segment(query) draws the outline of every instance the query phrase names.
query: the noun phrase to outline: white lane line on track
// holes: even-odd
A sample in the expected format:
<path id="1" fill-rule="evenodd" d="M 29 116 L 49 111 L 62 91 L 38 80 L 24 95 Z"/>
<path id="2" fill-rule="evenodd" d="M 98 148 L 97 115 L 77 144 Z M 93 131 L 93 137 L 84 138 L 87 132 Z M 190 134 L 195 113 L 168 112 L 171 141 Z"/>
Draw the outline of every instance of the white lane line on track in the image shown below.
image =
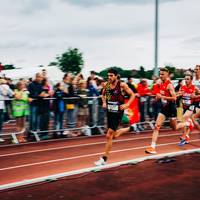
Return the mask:
<path id="1" fill-rule="evenodd" d="M 43 140 L 38 142 L 35 141 L 35 142 L 20 143 L 18 144 L 13 144 L 1 145 L 0 148 L 10 147 L 23 146 L 21 145 L 26 146 L 28 146 L 34 144 L 50 143 L 53 143 L 59 141 L 68 141 L 72 140 L 87 139 L 88 137 L 89 136 L 80 136 L 73 138 L 74 137 L 70 138 L 56 139 Z M 90 136 L 89 139 L 96 138 L 104 136 L 105 138 L 105 134 L 103 135 L 94 135 Z M 141 131 L 142 135 L 143 134 L 146 133 L 144 134 L 152 133 L 152 130 L 147 130 L 149 131 Z M 171 131 L 171 129 L 169 128 L 167 129 L 159 129 L 164 132 L 168 131 Z M 162 132 L 161 133 L 162 135 Z"/>
<path id="2" fill-rule="evenodd" d="M 39 162 L 27 164 L 15 166 L 12 167 L 0 168 L 0 171 L 2 171 L 14 169 L 26 167 L 32 166 L 45 164 L 57 162 L 76 159 L 82 158 L 95 156 L 102 155 L 103 152 L 99 152 L 101 153 L 88 154 L 79 156 L 70 157 L 66 158 L 57 159 L 46 161 Z M 124 149 L 112 151 L 109 153 L 115 153 L 129 151 L 141 149 L 149 147 L 150 146 L 145 146 L 141 147 L 137 147 Z M 170 143 L 166 143 L 157 145 L 157 147 L 158 147 L 177 144 L 177 142 L 172 142 Z M 195 142 L 200 141 L 200 139 L 195 139 L 197 140 L 191 140 L 191 142 Z"/>
<path id="3" fill-rule="evenodd" d="M 101 142 L 98 142 L 86 144 L 73 145 L 69 146 L 65 146 L 49 148 L 39 149 L 40 150 L 24 151 L 20 152 L 5 154 L 0 154 L 0 158 L 3 157 L 19 155 L 23 154 L 27 154 L 41 152 L 56 150 L 58 150 L 72 148 L 88 146 L 103 144 L 104 144 L 107 142 L 105 141 Z M 151 136 L 139 137 L 132 136 L 132 138 L 122 139 L 113 140 L 113 143 L 124 142 L 128 141 L 141 140 L 145 139 L 149 139 L 153 138 Z M 174 133 L 176 134 L 172 134 L 160 135 L 159 138 L 165 137 L 176 136 L 180 135 L 180 133 Z M 192 133 L 194 134 L 197 132 Z"/>

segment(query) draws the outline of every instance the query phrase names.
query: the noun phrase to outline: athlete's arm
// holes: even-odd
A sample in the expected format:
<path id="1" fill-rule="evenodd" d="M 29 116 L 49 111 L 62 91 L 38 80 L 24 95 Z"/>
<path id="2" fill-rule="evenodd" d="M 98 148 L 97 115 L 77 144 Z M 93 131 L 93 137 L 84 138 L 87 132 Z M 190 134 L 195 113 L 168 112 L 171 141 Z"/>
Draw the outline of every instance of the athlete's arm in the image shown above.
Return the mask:
<path id="1" fill-rule="evenodd" d="M 102 97 L 101 95 L 102 101 L 102 107 L 105 108 L 106 108 L 106 95 L 105 97 L 106 93 L 105 95 L 106 89 L 106 87 L 107 83 L 105 83 L 102 93 Z"/>
<path id="2" fill-rule="evenodd" d="M 195 87 L 195 92 L 191 95 L 192 96 L 190 97 L 195 99 L 196 98 L 200 98 L 200 91 L 198 87 Z"/>
<path id="3" fill-rule="evenodd" d="M 169 84 L 168 87 L 168 89 L 171 95 L 171 97 L 165 97 L 166 100 L 176 100 L 176 94 L 174 88 L 172 84 Z"/>
<path id="4" fill-rule="evenodd" d="M 184 90 L 183 92 L 182 88 L 181 86 L 179 90 L 176 94 L 176 98 L 177 97 L 183 96 Z"/>
<path id="5" fill-rule="evenodd" d="M 130 89 L 126 83 L 121 83 L 121 86 L 123 89 L 130 97 L 127 103 L 120 106 L 120 109 L 123 110 L 127 109 L 133 101 L 135 97 L 135 95 L 131 89 Z"/>

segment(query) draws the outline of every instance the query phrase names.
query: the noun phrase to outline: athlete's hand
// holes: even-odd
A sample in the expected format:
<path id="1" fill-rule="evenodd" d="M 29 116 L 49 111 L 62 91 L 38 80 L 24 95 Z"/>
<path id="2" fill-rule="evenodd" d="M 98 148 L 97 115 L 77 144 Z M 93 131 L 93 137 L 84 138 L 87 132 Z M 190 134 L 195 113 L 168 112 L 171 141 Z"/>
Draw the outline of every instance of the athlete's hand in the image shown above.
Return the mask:
<path id="1" fill-rule="evenodd" d="M 105 109 L 107 108 L 107 106 L 105 102 L 102 104 L 102 108 Z"/>
<path id="2" fill-rule="evenodd" d="M 192 97 L 192 99 L 196 97 L 196 95 L 195 94 L 191 94 L 190 97 L 191 99 Z"/>
<path id="3" fill-rule="evenodd" d="M 156 97 L 157 99 L 161 99 L 162 97 L 162 95 L 158 93 L 157 95 L 156 93 Z"/>
<path id="4" fill-rule="evenodd" d="M 123 104 L 119 106 L 120 110 L 125 110 L 130 106 L 127 104 Z"/>

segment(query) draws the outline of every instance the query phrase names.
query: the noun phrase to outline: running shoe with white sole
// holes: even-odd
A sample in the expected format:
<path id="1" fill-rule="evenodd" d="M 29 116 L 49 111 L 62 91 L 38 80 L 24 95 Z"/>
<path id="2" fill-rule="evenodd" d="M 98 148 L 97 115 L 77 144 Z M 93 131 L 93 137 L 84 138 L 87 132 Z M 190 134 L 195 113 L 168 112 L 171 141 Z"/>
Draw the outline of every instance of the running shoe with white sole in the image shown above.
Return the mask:
<path id="1" fill-rule="evenodd" d="M 183 139 L 179 142 L 178 146 L 184 146 L 186 144 L 186 140 L 184 139 Z"/>
<path id="2" fill-rule="evenodd" d="M 156 154 L 157 153 L 155 149 L 156 148 L 150 147 L 149 147 L 145 149 L 145 153 L 152 154 Z"/>
<path id="3" fill-rule="evenodd" d="M 189 145 L 190 140 L 189 136 L 186 136 L 185 140 L 187 145 L 188 143 Z"/>
<path id="4" fill-rule="evenodd" d="M 132 132 L 133 132 L 133 131 L 137 133 L 141 131 L 138 129 L 136 124 L 132 124 L 129 128 L 129 131 Z"/>
<path id="5" fill-rule="evenodd" d="M 93 163 L 97 166 L 102 166 L 106 164 L 106 162 L 102 157 L 97 161 Z"/>

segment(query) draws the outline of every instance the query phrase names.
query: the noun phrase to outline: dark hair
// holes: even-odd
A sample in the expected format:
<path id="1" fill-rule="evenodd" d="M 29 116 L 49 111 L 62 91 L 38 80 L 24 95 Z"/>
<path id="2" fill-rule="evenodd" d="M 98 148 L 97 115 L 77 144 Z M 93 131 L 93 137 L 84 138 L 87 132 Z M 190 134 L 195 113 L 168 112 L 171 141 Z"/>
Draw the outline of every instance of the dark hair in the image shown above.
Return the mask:
<path id="1" fill-rule="evenodd" d="M 68 73 L 65 73 L 63 77 L 63 81 L 68 75 Z"/>
<path id="2" fill-rule="evenodd" d="M 92 74 L 96 75 L 97 73 L 94 71 L 90 71 L 90 74 Z"/>
<path id="3" fill-rule="evenodd" d="M 168 69 L 165 67 L 161 68 L 160 67 L 160 71 L 164 71 L 165 72 L 170 73 Z"/>
<path id="4" fill-rule="evenodd" d="M 185 73 L 185 77 L 188 76 L 189 76 L 192 81 L 193 79 L 193 78 L 192 74 L 187 73 L 186 75 Z"/>
<path id="5" fill-rule="evenodd" d="M 133 78 L 130 76 L 129 75 L 127 79 L 130 80 Z"/>
<path id="6" fill-rule="evenodd" d="M 61 83 L 60 82 L 55 85 L 56 88 L 60 87 Z"/>
<path id="7" fill-rule="evenodd" d="M 45 78 L 42 80 L 42 84 L 44 87 L 45 84 L 48 80 L 49 79 Z"/>
<path id="8" fill-rule="evenodd" d="M 108 73 L 111 73 L 115 75 L 116 77 L 118 75 L 118 71 L 116 69 L 112 68 L 111 67 L 108 71 Z"/>

